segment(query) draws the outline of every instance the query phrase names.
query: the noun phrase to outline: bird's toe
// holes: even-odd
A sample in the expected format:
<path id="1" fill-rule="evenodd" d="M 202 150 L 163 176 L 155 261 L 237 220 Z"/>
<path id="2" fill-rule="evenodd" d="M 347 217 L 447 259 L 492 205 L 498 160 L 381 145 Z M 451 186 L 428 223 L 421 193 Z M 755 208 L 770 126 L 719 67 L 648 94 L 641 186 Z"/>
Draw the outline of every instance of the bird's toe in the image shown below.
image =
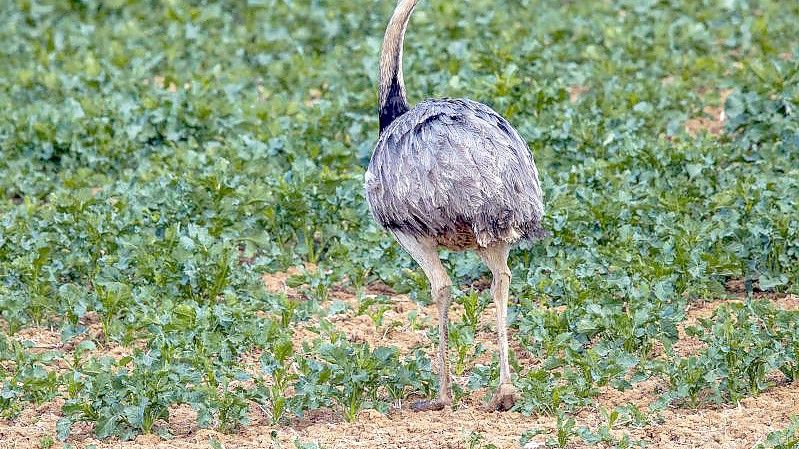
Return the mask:
<path id="1" fill-rule="evenodd" d="M 436 399 L 434 400 L 422 400 L 414 402 L 411 406 L 411 409 L 416 412 L 433 411 L 441 411 L 448 405 L 447 402 L 440 399 Z"/>
<path id="2" fill-rule="evenodd" d="M 491 411 L 507 411 L 512 408 L 519 397 L 518 391 L 516 389 L 512 384 L 506 383 L 500 385 L 489 404 L 487 408 Z"/>

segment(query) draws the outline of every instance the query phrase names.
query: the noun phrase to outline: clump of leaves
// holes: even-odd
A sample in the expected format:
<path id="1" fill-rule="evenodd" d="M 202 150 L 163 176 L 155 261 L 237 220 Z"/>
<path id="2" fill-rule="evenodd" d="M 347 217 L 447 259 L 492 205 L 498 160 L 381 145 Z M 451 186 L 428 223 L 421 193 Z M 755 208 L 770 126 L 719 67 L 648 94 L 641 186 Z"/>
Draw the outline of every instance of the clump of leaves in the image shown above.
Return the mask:
<path id="1" fill-rule="evenodd" d="M 491 443 L 487 443 L 484 436 L 480 432 L 472 431 L 468 437 L 468 449 L 497 449 L 497 446 Z"/>
<path id="2" fill-rule="evenodd" d="M 346 420 L 350 422 L 354 421 L 358 413 L 366 403 L 372 406 L 378 406 L 378 390 L 392 369 L 398 365 L 398 354 L 396 348 L 378 348 L 371 350 L 366 344 L 349 344 L 345 339 L 337 339 L 336 342 L 326 342 L 319 346 L 319 357 L 326 362 L 324 369 L 329 371 L 330 392 L 340 407 Z"/>
<path id="3" fill-rule="evenodd" d="M 767 435 L 764 441 L 756 445 L 754 449 L 793 449 L 799 446 L 799 417 L 795 416 L 792 416 L 789 425 L 783 429 L 771 432 Z"/>
<path id="4" fill-rule="evenodd" d="M 359 299 L 358 307 L 356 311 L 356 315 L 366 314 L 369 316 L 376 327 L 382 326 L 385 312 L 389 310 L 391 301 L 388 297 L 382 296 L 364 296 Z"/>
<path id="5" fill-rule="evenodd" d="M 73 381 L 77 385 L 63 407 L 64 416 L 57 425 L 59 439 L 64 440 L 69 434 L 73 423 L 83 421 L 95 423 L 95 434 L 101 439 L 112 435 L 124 440 L 131 439 L 138 433 L 152 433 L 157 419 L 167 420 L 169 416 L 169 407 L 185 401 L 186 393 L 175 388 L 170 380 L 177 377 L 183 379 L 184 384 L 195 383 L 198 379 L 188 376 L 183 367 L 169 364 L 159 353 L 140 353 L 135 358 L 125 357 L 116 361 L 107 356 L 98 360 L 93 359 L 72 373 Z M 132 361 L 134 365 L 132 370 L 126 367 Z"/>
<path id="6" fill-rule="evenodd" d="M 664 400 L 687 400 L 689 404 L 696 405 L 700 399 L 709 399 L 715 402 L 729 401 L 734 402 L 745 396 L 759 393 L 772 385 L 767 375 L 780 370 L 790 379 L 795 373 L 797 337 L 794 331 L 799 320 L 797 312 L 777 310 L 769 301 L 748 300 L 744 303 L 728 303 L 717 308 L 711 318 L 700 319 L 700 327 L 692 327 L 687 330 L 689 334 L 697 337 L 707 345 L 696 355 L 667 362 L 665 370 L 671 385 L 670 391 L 664 395 Z"/>
<path id="7" fill-rule="evenodd" d="M 602 423 L 594 430 L 587 427 L 580 427 L 576 432 L 585 443 L 592 445 L 597 445 L 602 444 L 608 447 L 623 449 L 635 446 L 641 447 L 645 447 L 644 442 L 639 440 L 635 441 L 631 441 L 629 434 L 625 433 L 619 437 L 616 431 L 618 427 L 628 425 L 636 420 L 635 416 L 631 416 L 629 409 L 622 407 L 617 407 L 610 411 L 603 409 L 600 412 L 602 419 Z"/>
<path id="8" fill-rule="evenodd" d="M 2 378 L 2 389 L 0 393 L 0 416 L 7 418 L 12 418 L 20 412 L 25 402 L 32 402 L 38 404 L 53 398 L 56 394 L 60 384 L 58 374 L 52 369 L 47 369 L 50 363 L 60 358 L 60 354 L 54 351 L 35 353 L 29 351 L 30 343 L 24 344 L 0 334 L 0 378 Z"/>
<path id="9" fill-rule="evenodd" d="M 553 439 L 547 439 L 547 446 L 562 448 L 566 448 L 570 440 L 575 436 L 577 436 L 577 432 L 575 430 L 576 423 L 574 419 L 558 412 L 555 432 L 557 436 Z"/>
<path id="10" fill-rule="evenodd" d="M 276 424 L 281 421 L 288 406 L 288 389 L 298 377 L 291 367 L 293 360 L 293 347 L 290 339 L 282 338 L 275 341 L 270 342 L 269 350 L 263 352 L 260 361 L 261 370 L 268 377 L 259 382 L 257 391 L 270 412 L 272 422 Z"/>

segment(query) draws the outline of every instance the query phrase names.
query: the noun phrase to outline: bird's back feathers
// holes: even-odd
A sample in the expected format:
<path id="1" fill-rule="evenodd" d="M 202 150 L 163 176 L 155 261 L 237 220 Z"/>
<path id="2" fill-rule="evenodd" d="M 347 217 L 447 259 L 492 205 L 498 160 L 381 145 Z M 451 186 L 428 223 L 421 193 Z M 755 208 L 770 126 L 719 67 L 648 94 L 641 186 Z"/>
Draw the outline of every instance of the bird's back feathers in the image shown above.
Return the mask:
<path id="1" fill-rule="evenodd" d="M 390 124 L 380 136 L 366 174 L 366 194 L 371 211 L 378 222 L 387 229 L 423 237 L 433 237 L 443 246 L 458 250 L 477 247 L 485 247 L 496 241 L 512 242 L 520 238 L 537 238 L 546 235 L 540 224 L 543 213 L 542 195 L 537 172 L 532 156 L 526 144 L 507 121 L 486 105 L 465 99 L 424 100 Z"/>

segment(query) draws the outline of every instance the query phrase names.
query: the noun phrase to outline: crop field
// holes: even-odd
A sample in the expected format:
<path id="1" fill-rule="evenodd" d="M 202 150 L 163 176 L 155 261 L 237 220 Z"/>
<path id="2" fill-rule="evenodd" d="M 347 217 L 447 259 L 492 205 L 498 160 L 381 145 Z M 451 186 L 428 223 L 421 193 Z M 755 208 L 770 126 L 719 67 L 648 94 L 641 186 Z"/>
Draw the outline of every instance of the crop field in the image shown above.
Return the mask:
<path id="1" fill-rule="evenodd" d="M 436 396 L 437 316 L 424 273 L 368 214 L 362 181 L 378 132 L 376 89 L 379 48 L 394 0 L 5 0 L 0 3 L 0 366 L 0 448 L 578 448 L 789 448 L 799 445 L 799 65 L 799 2 L 776 0 L 468 0 L 420 0 L 405 39 L 405 76 L 411 105 L 427 97 L 466 97 L 486 103 L 510 120 L 530 146 L 541 175 L 550 238 L 513 249 L 509 323 L 513 382 L 522 394 L 511 412 L 499 413 L 484 409 L 499 380 L 490 273 L 474 254 L 442 253 L 455 285 L 449 333 L 455 404 L 440 412 L 412 412 L 411 402 Z"/>

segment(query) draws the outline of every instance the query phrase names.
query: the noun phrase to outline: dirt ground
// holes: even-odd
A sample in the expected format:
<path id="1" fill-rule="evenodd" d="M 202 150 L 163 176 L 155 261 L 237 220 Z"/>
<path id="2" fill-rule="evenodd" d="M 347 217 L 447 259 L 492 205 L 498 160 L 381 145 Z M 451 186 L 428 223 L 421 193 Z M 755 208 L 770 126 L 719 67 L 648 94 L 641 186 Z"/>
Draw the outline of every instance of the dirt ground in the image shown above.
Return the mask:
<path id="1" fill-rule="evenodd" d="M 132 441 L 94 440 L 89 425 L 76 425 L 68 443 L 79 448 L 89 447 L 123 449 L 211 448 L 217 441 L 223 448 L 294 448 L 296 441 L 315 443 L 324 448 L 445 448 L 484 447 L 490 443 L 499 448 L 519 448 L 521 434 L 536 429 L 541 433 L 524 447 L 530 449 L 543 447 L 546 439 L 555 437 L 556 419 L 549 416 L 527 416 L 517 413 L 494 413 L 483 410 L 484 392 L 476 392 L 462 401 L 455 410 L 416 413 L 405 409 L 393 410 L 386 415 L 373 410 L 363 410 L 355 422 L 347 423 L 330 410 L 315 411 L 284 426 L 271 426 L 265 414 L 254 405 L 250 412 L 251 424 L 230 435 L 196 427 L 194 411 L 186 405 L 171 410 L 169 423 L 162 423 L 174 437 L 166 441 L 154 435 L 141 435 Z M 632 440 L 640 440 L 655 448 L 749 448 L 763 440 L 768 433 L 786 427 L 792 415 L 799 414 L 799 384 L 783 384 L 732 406 L 696 409 L 674 408 L 663 411 L 658 423 L 641 427 L 625 427 L 613 431 L 618 436 L 627 432 Z M 372 345 L 395 345 L 403 354 L 420 347 L 432 354 L 434 347 L 425 333 L 425 326 L 412 329 L 407 316 L 415 311 L 417 320 L 435 322 L 435 307 L 421 307 L 403 295 L 394 296 L 379 328 L 367 315 L 353 317 L 352 308 L 359 301 L 350 292 L 335 291 L 330 301 L 342 301 L 351 306 L 348 312 L 331 317 L 331 321 L 352 340 L 367 342 Z M 13 421 L 0 421 L 0 449 L 46 447 L 54 436 L 62 402 L 57 400 L 37 407 L 30 407 Z M 605 387 L 594 406 L 583 410 L 576 416 L 577 426 L 595 427 L 603 423 L 602 411 L 621 405 L 634 404 L 643 409 L 657 397 L 662 386 L 658 379 L 649 379 L 624 392 Z M 16 336 L 36 343 L 37 348 L 70 350 L 61 345 L 58 333 L 44 329 L 27 329 Z M 480 319 L 478 339 L 487 349 L 486 363 L 495 347 L 493 329 L 493 308 L 489 306 Z M 691 304 L 685 325 L 710 315 L 721 304 L 735 299 Z M 286 286 L 287 274 L 266 276 L 264 282 L 270 290 L 293 295 L 297 293 Z M 762 295 L 787 309 L 799 309 L 799 296 Z M 690 341 L 681 330 L 682 339 L 675 348 L 679 352 L 689 353 L 699 349 L 698 341 Z M 296 331 L 297 344 L 315 334 L 301 328 Z M 121 357 L 130 351 L 123 348 L 113 348 L 104 353 Z M 575 436 L 568 448 L 590 447 Z M 252 360 L 255 364 L 258 357 L 244 357 L 242 361 Z M 735 294 L 737 285 L 727 286 Z M 521 363 L 535 363 L 535 360 L 520 360 Z M 455 308 L 452 316 L 457 317 L 460 311 Z M 57 441 L 52 447 L 62 447 Z"/>

